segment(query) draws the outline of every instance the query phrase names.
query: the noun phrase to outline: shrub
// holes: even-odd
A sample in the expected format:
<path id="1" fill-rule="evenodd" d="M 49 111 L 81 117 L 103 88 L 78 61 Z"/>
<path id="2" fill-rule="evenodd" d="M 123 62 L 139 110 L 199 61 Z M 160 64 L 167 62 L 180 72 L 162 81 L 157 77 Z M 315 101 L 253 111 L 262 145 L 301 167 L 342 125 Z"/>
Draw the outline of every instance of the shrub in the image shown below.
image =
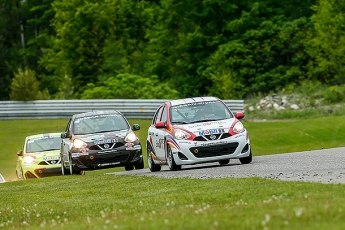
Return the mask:
<path id="1" fill-rule="evenodd" d="M 12 81 L 11 86 L 10 100 L 29 101 L 31 100 L 50 99 L 50 96 L 48 90 L 44 89 L 42 93 L 39 89 L 40 82 L 36 79 L 36 75 L 35 71 L 25 68 L 25 70 L 20 69 L 19 68 L 18 73 L 14 73 L 14 77 Z"/>
<path id="2" fill-rule="evenodd" d="M 115 77 L 111 77 L 105 78 L 105 80 L 97 85 L 90 83 L 86 86 L 88 86 L 81 96 L 82 99 L 174 99 L 179 97 L 178 92 L 170 87 L 168 83 L 163 83 L 159 82 L 157 77 L 153 76 L 149 78 L 139 76 L 131 74 L 120 74 Z"/>
<path id="3" fill-rule="evenodd" d="M 344 96 L 345 92 L 345 87 L 343 86 L 329 86 L 325 92 L 324 92 L 323 96 L 325 99 L 327 101 L 331 103 L 335 103 L 343 101 Z"/>

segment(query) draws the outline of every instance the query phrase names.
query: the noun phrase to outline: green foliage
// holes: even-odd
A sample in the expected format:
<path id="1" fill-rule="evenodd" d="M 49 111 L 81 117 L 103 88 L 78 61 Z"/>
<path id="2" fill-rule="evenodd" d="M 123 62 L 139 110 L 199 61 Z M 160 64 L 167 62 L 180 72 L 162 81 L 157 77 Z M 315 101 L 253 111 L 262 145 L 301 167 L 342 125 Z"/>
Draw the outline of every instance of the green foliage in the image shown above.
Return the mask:
<path id="1" fill-rule="evenodd" d="M 20 15 L 20 12 L 14 1 L 10 0 L 0 0 L 0 40 L 0 100 L 8 100 L 10 96 L 10 87 L 14 72 L 16 72 L 19 67 L 23 65 L 23 56 L 19 52 L 21 47 L 20 32 L 20 22 L 18 19 Z"/>
<path id="2" fill-rule="evenodd" d="M 168 83 L 159 83 L 157 76 L 152 76 L 148 78 L 130 74 L 120 74 L 115 77 L 106 77 L 97 85 L 90 83 L 87 85 L 87 89 L 82 93 L 81 98 L 84 99 L 174 99 L 179 97 L 178 93 L 175 89 L 171 88 Z"/>
<path id="3" fill-rule="evenodd" d="M 40 84 L 36 78 L 36 72 L 27 68 L 24 70 L 20 69 L 17 71 L 19 72 L 14 74 L 15 76 L 12 81 L 11 86 L 11 90 L 10 99 L 13 100 L 27 101 L 34 100 L 46 99 L 50 99 L 50 97 L 49 93 L 46 89 L 42 91 L 39 90 L 39 88 Z"/>
<path id="4" fill-rule="evenodd" d="M 68 75 L 66 74 L 64 77 L 63 81 L 60 82 L 59 89 L 58 93 L 56 95 L 56 99 L 73 99 L 74 92 L 74 88 L 72 78 Z"/>
<path id="5" fill-rule="evenodd" d="M 56 35 L 53 40 L 50 48 L 48 48 L 44 54 L 44 58 L 41 60 L 41 64 L 47 67 L 49 71 L 63 79 L 65 75 L 74 76 L 72 80 L 76 93 L 82 92 L 87 83 L 95 83 L 103 61 L 102 52 L 105 41 L 108 37 L 110 32 L 115 28 L 114 23 L 114 11 L 116 8 L 113 1 L 104 0 L 94 1 L 90 0 L 54 1 L 52 5 L 55 15 L 52 25 L 56 31 Z"/>
<path id="6" fill-rule="evenodd" d="M 323 91 L 324 87 L 320 81 L 312 80 L 305 80 L 296 84 L 296 83 L 291 84 L 287 87 L 286 92 L 297 93 L 301 95 L 309 96 L 314 97 L 319 97 L 320 99 L 320 91 Z M 291 90 L 292 88 L 293 90 L 292 92 Z M 290 90 L 287 90 L 289 89 L 290 87 Z"/>
<path id="7" fill-rule="evenodd" d="M 245 92 L 244 85 L 232 79 L 236 79 L 236 76 L 228 70 L 224 69 L 218 69 L 220 70 L 212 74 L 211 72 L 210 76 L 210 80 L 213 82 L 209 88 L 209 94 L 224 99 L 242 99 L 244 96 Z"/>
<path id="8" fill-rule="evenodd" d="M 330 84 L 345 84 L 345 10 L 343 1 L 329 0 L 320 0 L 317 5 L 314 6 L 315 13 L 311 18 L 313 25 L 313 29 L 309 35 L 310 39 L 308 43 L 306 43 L 308 49 L 308 53 L 311 57 L 308 66 L 308 73 L 311 79 L 321 79 L 321 81 Z"/>
<path id="9" fill-rule="evenodd" d="M 335 103 L 343 101 L 345 101 L 344 97 L 345 93 L 345 85 L 341 85 L 343 86 L 332 86 L 328 87 L 326 91 L 323 94 L 323 96 L 327 101 L 331 103 Z"/>
<path id="10" fill-rule="evenodd" d="M 17 69 L 24 66 L 34 70 L 37 74 L 37 80 L 48 89 L 53 98 L 80 98 L 89 83 L 93 88 L 102 86 L 97 82 L 104 76 L 116 76 L 120 74 L 130 74 L 149 78 L 156 75 L 161 82 L 172 82 L 180 97 L 207 95 L 214 95 L 224 98 L 244 99 L 250 95 L 280 90 L 294 82 L 299 83 L 307 79 L 329 85 L 340 85 L 345 83 L 345 21 L 343 1 L 329 0 L 307 0 L 303 1 L 291 0 L 274 1 L 236 0 L 231 2 L 220 0 L 203 0 L 199 1 L 185 0 L 139 1 L 117 0 L 43 0 L 22 1 L 0 0 L 1 9 L 0 30 L 0 83 L 1 89 L 0 98 L 9 99 L 11 77 Z M 70 78 L 74 89 L 68 89 L 60 84 L 67 74 Z M 97 92 L 99 98 L 110 92 Z M 24 33 L 21 35 L 20 22 L 24 24 Z M 21 47 L 22 37 L 25 48 Z"/>

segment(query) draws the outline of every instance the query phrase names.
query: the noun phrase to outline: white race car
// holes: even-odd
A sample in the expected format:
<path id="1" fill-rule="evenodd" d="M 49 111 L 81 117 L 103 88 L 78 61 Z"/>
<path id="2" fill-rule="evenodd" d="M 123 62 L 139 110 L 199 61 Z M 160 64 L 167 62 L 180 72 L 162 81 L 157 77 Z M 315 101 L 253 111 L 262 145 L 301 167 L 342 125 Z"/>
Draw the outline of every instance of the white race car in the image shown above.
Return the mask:
<path id="1" fill-rule="evenodd" d="M 151 171 L 161 171 L 161 165 L 168 165 L 171 170 L 180 170 L 182 165 L 188 165 L 211 162 L 218 162 L 222 165 L 229 163 L 230 159 L 238 159 L 243 164 L 247 164 L 252 162 L 252 155 L 249 136 L 247 131 L 240 120 L 245 116 L 242 112 L 233 113 L 226 105 L 223 101 L 215 97 L 196 97 L 167 101 L 160 106 L 155 113 L 151 125 L 148 130 L 148 134 L 146 143 L 148 164 Z"/>

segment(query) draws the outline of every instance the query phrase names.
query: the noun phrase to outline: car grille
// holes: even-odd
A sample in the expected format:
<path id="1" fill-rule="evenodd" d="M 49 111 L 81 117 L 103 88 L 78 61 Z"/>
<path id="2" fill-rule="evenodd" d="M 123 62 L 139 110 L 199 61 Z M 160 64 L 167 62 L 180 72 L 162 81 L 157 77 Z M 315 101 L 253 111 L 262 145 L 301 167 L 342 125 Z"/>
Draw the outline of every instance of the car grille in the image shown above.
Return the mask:
<path id="1" fill-rule="evenodd" d="M 35 173 L 40 177 L 42 177 L 57 176 L 62 175 L 61 168 L 56 168 L 52 169 L 35 169 Z"/>
<path id="2" fill-rule="evenodd" d="M 192 154 L 196 157 L 199 158 L 203 158 L 219 156 L 233 154 L 236 150 L 239 144 L 238 142 L 233 142 L 235 143 L 220 144 L 208 146 L 203 146 L 193 147 L 189 149 Z"/>
<path id="3" fill-rule="evenodd" d="M 93 145 L 88 148 L 91 150 L 100 150 L 109 149 L 118 148 L 124 146 L 124 143 L 120 142 L 115 142 L 117 143 L 101 144 L 97 145 Z"/>
<path id="4" fill-rule="evenodd" d="M 126 154 L 121 154 L 114 156 L 109 156 L 109 155 L 105 157 L 100 157 L 96 155 L 95 158 L 91 159 L 87 158 L 84 157 L 79 159 L 82 163 L 86 165 L 91 164 L 101 164 L 110 163 L 119 162 L 123 162 L 127 161 L 128 157 L 129 157 L 130 153 L 124 153 Z"/>
<path id="5" fill-rule="evenodd" d="M 49 161 L 42 161 L 37 164 L 40 165 L 54 165 L 62 163 L 61 162 L 61 160 L 56 161 L 58 160 L 51 160 Z"/>
<path id="6" fill-rule="evenodd" d="M 218 140 L 230 137 L 232 135 L 228 133 L 222 133 L 220 134 L 216 134 L 201 136 L 197 136 L 197 137 L 192 140 L 194 141 L 203 141 Z"/>

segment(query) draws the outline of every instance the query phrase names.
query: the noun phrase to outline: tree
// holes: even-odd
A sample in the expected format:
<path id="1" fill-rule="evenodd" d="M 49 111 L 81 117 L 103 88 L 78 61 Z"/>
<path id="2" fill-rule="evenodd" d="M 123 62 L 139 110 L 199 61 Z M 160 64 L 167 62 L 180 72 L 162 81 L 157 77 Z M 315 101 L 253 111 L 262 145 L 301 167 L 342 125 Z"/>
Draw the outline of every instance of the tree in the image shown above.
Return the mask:
<path id="1" fill-rule="evenodd" d="M 53 2 L 53 8 L 56 13 L 52 24 L 57 34 L 52 41 L 52 47 L 45 50 L 44 56 L 41 60 L 41 64 L 47 68 L 53 75 L 58 76 L 62 79 L 66 74 L 72 78 L 76 96 L 83 92 L 87 83 L 96 83 L 103 61 L 102 52 L 105 42 L 113 28 L 115 28 L 114 19 L 114 12 L 117 8 L 117 1 L 107 0 L 57 0 Z"/>
<path id="2" fill-rule="evenodd" d="M 11 78 L 19 66 L 22 66 L 23 60 L 18 51 L 21 47 L 20 40 L 20 27 L 18 17 L 19 13 L 15 1 L 11 0 L 0 0 L 0 59 L 0 100 L 9 100 Z"/>
<path id="3" fill-rule="evenodd" d="M 152 76 L 149 78 L 141 77 L 136 75 L 128 74 L 120 74 L 114 77 L 105 78 L 101 85 L 96 86 L 95 84 L 91 83 L 88 84 L 86 89 L 83 93 L 81 97 L 83 99 L 90 99 L 94 98 L 101 99 L 174 99 L 179 97 L 177 90 L 173 89 L 166 83 L 159 83 L 157 76 Z"/>
<path id="4" fill-rule="evenodd" d="M 345 84 L 345 0 L 320 0 L 317 5 L 314 6 L 315 14 L 311 17 L 314 27 L 310 34 L 310 41 L 307 45 L 309 54 L 311 59 L 308 65 L 309 75 L 310 79 L 318 80 L 328 84 Z"/>
<path id="5" fill-rule="evenodd" d="M 39 86 L 40 84 L 37 80 L 35 71 L 34 71 L 27 68 L 24 70 L 20 69 L 17 71 L 19 72 L 14 74 L 14 78 L 12 79 L 11 88 L 10 99 L 12 100 L 27 101 L 33 100 L 48 99 L 50 98 L 49 94 L 47 90 L 44 90 L 43 92 L 39 90 Z"/>

